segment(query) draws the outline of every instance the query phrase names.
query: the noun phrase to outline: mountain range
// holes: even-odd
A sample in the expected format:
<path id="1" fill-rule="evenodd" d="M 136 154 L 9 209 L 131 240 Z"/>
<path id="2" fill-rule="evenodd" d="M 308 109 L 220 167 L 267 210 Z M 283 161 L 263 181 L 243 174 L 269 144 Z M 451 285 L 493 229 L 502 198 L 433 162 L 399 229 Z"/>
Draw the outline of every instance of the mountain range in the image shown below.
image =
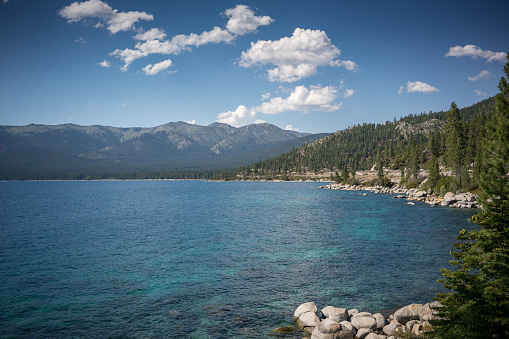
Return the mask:
<path id="1" fill-rule="evenodd" d="M 278 155 L 327 135 L 328 134 L 309 134 L 281 129 L 271 124 L 255 124 L 237 128 L 226 124 L 216 123 L 206 126 L 202 126 L 181 122 L 173 122 L 151 128 L 121 128 L 105 126 L 82 126 L 73 124 L 51 125 L 32 124 L 24 126 L 0 126 L 0 178 L 40 178 L 42 174 L 58 178 L 60 174 L 78 173 L 85 174 L 143 171 L 172 171 L 207 170 L 239 167 Z"/>

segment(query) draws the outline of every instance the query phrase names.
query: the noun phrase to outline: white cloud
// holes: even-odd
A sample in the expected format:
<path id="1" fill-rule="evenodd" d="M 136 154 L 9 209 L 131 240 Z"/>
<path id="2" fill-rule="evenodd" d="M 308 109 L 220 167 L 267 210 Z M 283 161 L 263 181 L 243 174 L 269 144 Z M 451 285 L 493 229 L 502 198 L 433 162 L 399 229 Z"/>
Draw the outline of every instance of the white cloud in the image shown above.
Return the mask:
<path id="1" fill-rule="evenodd" d="M 276 97 L 267 102 L 262 103 L 261 105 L 248 108 L 242 104 L 234 111 L 230 111 L 218 114 L 217 121 L 229 124 L 233 126 L 240 126 L 251 123 L 254 121 L 258 113 L 266 114 L 279 114 L 284 112 L 295 111 L 307 112 L 314 111 L 325 111 L 329 112 L 341 109 L 342 103 L 336 104 L 337 94 L 337 88 L 330 86 L 325 87 L 315 86 L 310 86 L 309 89 L 304 86 L 296 86 L 287 98 Z"/>
<path id="2" fill-rule="evenodd" d="M 253 11 L 247 6 L 243 5 L 238 5 L 234 8 L 228 9 L 224 11 L 224 15 L 230 18 L 226 26 L 227 30 L 235 34 L 240 35 L 244 35 L 248 33 L 255 32 L 259 26 L 264 26 L 268 25 L 275 20 L 268 16 L 255 16 Z"/>
<path id="3" fill-rule="evenodd" d="M 291 37 L 284 37 L 276 41 L 272 41 L 260 40 L 255 43 L 251 43 L 251 47 L 242 53 L 240 58 L 239 65 L 246 68 L 257 65 L 272 65 L 277 66 L 268 70 L 269 81 L 292 82 L 316 74 L 318 66 L 333 65 L 337 67 L 341 66 L 351 68 L 355 68 L 355 63 L 351 61 L 340 61 L 334 59 L 341 54 L 339 49 L 333 45 L 324 31 L 296 28 Z"/>
<path id="4" fill-rule="evenodd" d="M 349 60 L 344 61 L 338 60 L 334 60 L 330 62 L 329 65 L 333 67 L 343 67 L 350 71 L 355 71 L 358 69 L 358 65 L 354 62 Z"/>
<path id="5" fill-rule="evenodd" d="M 90 0 L 82 2 L 75 2 L 59 10 L 58 13 L 61 17 L 68 19 L 68 22 L 76 22 L 86 18 L 95 18 L 100 21 L 94 26 L 99 27 L 105 26 L 112 34 L 116 34 L 117 32 L 130 30 L 134 28 L 134 24 L 142 20 L 149 21 L 153 20 L 153 15 L 145 12 L 132 11 L 128 12 L 120 12 L 116 9 L 112 9 L 108 4 L 99 0 Z"/>
<path id="6" fill-rule="evenodd" d="M 122 103 L 121 106 L 123 107 L 127 107 L 127 103 Z"/>
<path id="7" fill-rule="evenodd" d="M 406 92 L 419 92 L 427 94 L 434 92 L 439 91 L 438 89 L 428 84 L 418 81 L 413 82 L 409 81 L 408 82 L 406 86 Z M 404 92 L 405 88 L 402 85 L 398 91 L 400 94 Z"/>
<path id="8" fill-rule="evenodd" d="M 133 37 L 134 39 L 139 40 L 145 41 L 150 40 L 164 40 L 166 37 L 166 33 L 161 29 L 157 28 L 153 28 L 143 33 L 139 33 Z"/>
<path id="9" fill-rule="evenodd" d="M 123 60 L 125 63 L 121 70 L 126 70 L 133 61 L 147 56 L 151 54 L 173 55 L 177 55 L 183 50 L 188 50 L 190 46 L 199 46 L 210 43 L 217 43 L 224 42 L 228 43 L 234 41 L 234 36 L 229 33 L 229 32 L 218 27 L 214 27 L 214 30 L 202 32 L 201 34 L 179 35 L 174 36 L 171 40 L 166 40 L 162 41 L 156 39 L 148 40 L 143 43 L 139 42 L 135 45 L 135 49 L 127 49 L 123 50 L 117 49 L 109 55 L 116 56 Z M 143 36 L 134 36 L 140 38 Z"/>
<path id="10" fill-rule="evenodd" d="M 185 122 L 189 124 L 193 124 L 192 125 L 196 124 L 196 120 L 194 119 L 195 120 L 185 121 Z"/>
<path id="11" fill-rule="evenodd" d="M 467 78 L 471 81 L 477 81 L 481 79 L 487 79 L 491 77 L 491 73 L 487 70 L 482 70 L 477 76 L 473 77 L 469 77 Z"/>
<path id="12" fill-rule="evenodd" d="M 344 94 L 343 96 L 346 98 L 347 98 L 353 95 L 356 92 L 352 89 L 347 89 Z"/>
<path id="13" fill-rule="evenodd" d="M 110 63 L 106 60 L 103 61 L 97 64 L 103 67 L 108 68 L 110 67 Z"/>
<path id="14" fill-rule="evenodd" d="M 144 71 L 146 75 L 155 75 L 158 73 L 167 69 L 172 65 L 172 61 L 169 59 L 166 60 L 153 65 L 151 64 L 150 64 L 144 67 L 143 70 Z"/>
<path id="15" fill-rule="evenodd" d="M 235 111 L 230 111 L 218 114 L 217 118 L 217 122 L 225 123 L 233 126 L 238 127 L 252 123 L 255 119 L 256 114 L 257 112 L 251 109 L 249 109 L 243 105 L 239 105 Z"/>
<path id="16" fill-rule="evenodd" d="M 477 95 L 482 97 L 487 96 L 487 93 L 479 90 L 474 90 L 474 91 Z"/>
<path id="17" fill-rule="evenodd" d="M 287 125 L 285 128 L 285 130 L 293 131 L 297 131 L 301 130 L 298 128 L 294 128 L 293 125 L 289 124 L 291 125 Z"/>
<path id="18" fill-rule="evenodd" d="M 74 40 L 75 43 L 80 43 L 85 44 L 86 42 L 86 40 L 82 37 L 79 38 Z"/>
<path id="19" fill-rule="evenodd" d="M 474 59 L 482 58 L 487 60 L 486 62 L 498 61 L 507 62 L 506 53 L 500 52 L 493 52 L 489 50 L 483 50 L 479 47 L 475 45 L 466 45 L 462 47 L 460 46 L 451 47 L 445 56 L 453 56 L 457 57 L 468 56 L 472 57 Z"/>
<path id="20" fill-rule="evenodd" d="M 268 100 L 271 96 L 271 93 L 267 92 L 263 94 L 262 95 L 261 100 L 264 101 Z"/>
<path id="21" fill-rule="evenodd" d="M 273 69 L 269 69 L 268 71 L 269 80 L 275 82 L 273 81 L 286 82 L 294 82 L 299 80 L 310 76 L 316 74 L 317 70 L 315 65 L 309 64 L 301 64 L 296 66 L 290 65 L 283 65 L 279 67 Z"/>
<path id="22" fill-rule="evenodd" d="M 123 71 L 127 70 L 131 63 L 136 60 L 147 56 L 151 54 L 176 55 L 185 50 L 190 50 L 190 47 L 197 47 L 211 43 L 231 43 L 235 40 L 237 36 L 256 31 L 257 26 L 270 24 L 274 20 L 267 16 L 255 16 L 253 11 L 246 6 L 242 5 L 238 5 L 234 8 L 228 9 L 223 13 L 230 18 L 227 24 L 227 30 L 216 26 L 211 31 L 205 31 L 199 34 L 193 33 L 188 35 L 182 34 L 174 36 L 170 39 L 166 39 L 166 34 L 163 29 L 154 28 L 144 33 L 137 34 L 133 38 L 144 42 L 137 42 L 133 50 L 128 48 L 123 50 L 117 49 L 110 54 L 118 57 L 124 61 Z"/>

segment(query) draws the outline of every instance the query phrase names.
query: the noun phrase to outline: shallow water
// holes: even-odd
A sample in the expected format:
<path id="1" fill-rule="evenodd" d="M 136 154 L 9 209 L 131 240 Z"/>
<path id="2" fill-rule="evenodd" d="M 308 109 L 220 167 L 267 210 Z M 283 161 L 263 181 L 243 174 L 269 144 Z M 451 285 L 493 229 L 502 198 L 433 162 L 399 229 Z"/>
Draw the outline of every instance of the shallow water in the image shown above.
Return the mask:
<path id="1" fill-rule="evenodd" d="M 441 287 L 436 281 L 440 277 L 439 268 L 448 265 L 449 251 L 457 233 L 463 227 L 472 227 L 466 220 L 476 212 L 417 204 L 409 206 L 389 195 L 360 195 L 355 192 L 321 190 L 318 183 L 209 182 L 196 181 L 93 181 L 89 182 L 0 182 L 0 189 L 0 333 L 0 337 L 191 338 L 265 338 L 273 328 L 291 324 L 293 311 L 302 302 L 315 301 L 319 308 L 330 305 L 374 312 L 415 302 L 429 302 Z"/>

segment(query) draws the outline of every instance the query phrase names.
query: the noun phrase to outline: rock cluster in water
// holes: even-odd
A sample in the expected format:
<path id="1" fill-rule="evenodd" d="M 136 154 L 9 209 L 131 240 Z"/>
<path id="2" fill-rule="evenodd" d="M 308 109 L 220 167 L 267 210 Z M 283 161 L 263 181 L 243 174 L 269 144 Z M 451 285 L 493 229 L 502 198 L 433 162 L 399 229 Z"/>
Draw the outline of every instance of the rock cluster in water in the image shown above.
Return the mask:
<path id="1" fill-rule="evenodd" d="M 432 206 L 446 206 L 458 208 L 481 208 L 477 201 L 477 195 L 469 192 L 456 194 L 448 192 L 442 197 L 434 195 L 431 190 L 424 191 L 416 188 L 412 189 L 407 189 L 396 186 L 391 188 L 379 186 L 369 187 L 364 187 L 360 185 L 353 185 L 332 183 L 319 188 L 338 190 L 358 191 L 363 190 L 371 191 L 373 193 L 383 193 L 396 194 L 393 198 L 403 198 L 411 201 L 407 204 L 413 204 L 412 201 L 421 201 L 427 203 Z"/>
<path id="2" fill-rule="evenodd" d="M 442 306 L 437 301 L 426 304 L 412 304 L 399 309 L 393 314 L 386 318 L 380 313 L 373 314 L 366 312 L 360 312 L 356 309 L 339 308 L 331 306 L 324 307 L 318 315 L 318 309 L 314 302 L 307 302 L 299 306 L 294 313 L 294 318 L 301 329 L 311 334 L 311 339 L 397 339 L 396 333 L 401 332 L 412 332 L 415 334 L 422 334 L 424 328 L 429 327 L 429 320 L 436 318 L 436 312 L 434 308 Z"/>

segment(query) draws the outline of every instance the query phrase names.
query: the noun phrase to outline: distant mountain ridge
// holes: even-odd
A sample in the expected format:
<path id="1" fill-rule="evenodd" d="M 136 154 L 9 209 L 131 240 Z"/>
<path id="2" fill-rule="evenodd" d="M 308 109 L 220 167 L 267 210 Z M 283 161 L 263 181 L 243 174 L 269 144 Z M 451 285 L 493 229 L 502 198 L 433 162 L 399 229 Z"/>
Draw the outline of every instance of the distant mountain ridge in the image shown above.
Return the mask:
<path id="1" fill-rule="evenodd" d="M 226 124 L 216 123 L 206 126 L 195 125 L 180 121 L 169 123 L 151 128 L 121 128 L 97 125 L 83 126 L 73 124 L 51 125 L 0 126 L 0 178 L 25 173 L 28 179 L 34 173 L 82 172 L 143 171 L 169 171 L 215 169 L 241 166 L 270 157 L 276 156 L 325 135 L 321 134 L 314 135 L 281 129 L 271 124 L 255 124 L 237 128 Z"/>

